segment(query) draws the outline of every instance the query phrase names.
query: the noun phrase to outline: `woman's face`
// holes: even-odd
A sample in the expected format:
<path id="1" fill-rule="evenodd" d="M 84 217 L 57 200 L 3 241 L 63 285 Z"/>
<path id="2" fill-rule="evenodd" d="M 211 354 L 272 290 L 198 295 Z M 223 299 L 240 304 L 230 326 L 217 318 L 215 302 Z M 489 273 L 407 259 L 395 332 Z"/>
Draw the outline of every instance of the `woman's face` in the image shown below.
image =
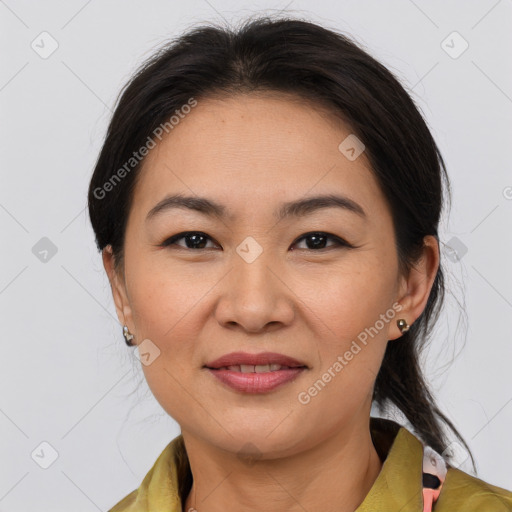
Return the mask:
<path id="1" fill-rule="evenodd" d="M 359 421 L 368 422 L 373 385 L 388 341 L 401 336 L 395 321 L 402 317 L 413 323 L 412 313 L 398 304 L 407 305 L 407 283 L 400 279 L 391 214 L 364 154 L 350 151 L 350 140 L 339 146 L 352 133 L 339 122 L 330 121 L 311 106 L 282 96 L 244 95 L 223 100 L 203 100 L 147 155 L 134 196 L 126 230 L 124 278 L 116 280 L 114 293 L 120 319 L 129 326 L 141 353 L 144 375 L 157 400 L 190 436 L 235 454 L 249 441 L 262 456 L 270 458 L 300 452 Z M 278 372 L 287 381 L 269 388 L 270 368 L 257 368 L 263 376 L 247 375 L 236 369 L 222 371 L 243 387 L 234 387 L 219 379 L 220 371 L 206 368 L 207 364 L 233 351 L 254 354 L 270 352 L 292 357 L 307 368 L 297 370 L 283 369 Z M 219 209 L 168 206 L 149 216 L 149 212 L 164 199 L 177 194 L 217 205 Z M 183 232 L 193 232 L 171 245 L 163 245 L 167 239 Z M 337 206 L 333 201 L 306 201 L 321 196 L 340 196 Z M 263 387 L 252 387 L 259 378 Z M 104 254 L 107 269 L 111 260 Z M 316 237 L 303 235 L 320 231 Z"/>

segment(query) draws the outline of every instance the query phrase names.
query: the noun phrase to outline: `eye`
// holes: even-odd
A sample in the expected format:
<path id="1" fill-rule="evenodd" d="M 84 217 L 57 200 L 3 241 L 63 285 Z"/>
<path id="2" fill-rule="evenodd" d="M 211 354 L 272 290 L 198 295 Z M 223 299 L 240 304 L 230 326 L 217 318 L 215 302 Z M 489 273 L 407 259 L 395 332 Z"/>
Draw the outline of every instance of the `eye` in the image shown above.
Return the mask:
<path id="1" fill-rule="evenodd" d="M 344 247 L 351 248 L 355 247 L 339 237 L 323 232 L 311 232 L 305 234 L 296 241 L 293 245 L 294 246 L 304 240 L 307 246 L 300 249 L 312 250 L 316 251 L 333 247 Z M 185 249 L 192 249 L 197 250 L 208 249 L 207 245 L 209 241 L 214 241 L 207 234 L 197 231 L 189 231 L 177 234 L 165 240 L 159 247 L 179 246 Z M 326 242 L 330 241 L 335 242 L 329 246 Z M 184 244 L 177 243 L 184 239 Z"/>
<path id="2" fill-rule="evenodd" d="M 297 240 L 294 245 L 298 244 L 302 240 L 306 241 L 306 245 L 305 249 L 314 250 L 318 250 L 327 249 L 330 247 L 346 247 L 350 248 L 355 247 L 344 240 L 334 235 L 329 234 L 324 232 L 313 232 L 305 234 Z M 334 241 L 334 244 L 326 247 L 326 244 L 328 240 Z"/>
<path id="3" fill-rule="evenodd" d="M 174 245 L 188 249 L 205 249 L 207 242 L 212 239 L 203 232 L 190 231 L 188 232 L 183 232 L 175 235 L 165 240 L 160 246 L 162 247 L 166 247 Z M 181 239 L 185 240 L 185 245 L 176 243 Z"/>

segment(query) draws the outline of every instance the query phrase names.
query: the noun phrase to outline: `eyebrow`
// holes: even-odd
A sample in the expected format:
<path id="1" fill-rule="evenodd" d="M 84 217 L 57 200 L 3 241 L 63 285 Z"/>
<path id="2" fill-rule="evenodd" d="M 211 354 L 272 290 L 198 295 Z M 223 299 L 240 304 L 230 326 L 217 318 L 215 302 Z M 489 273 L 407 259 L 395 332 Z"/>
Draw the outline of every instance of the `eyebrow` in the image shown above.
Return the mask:
<path id="1" fill-rule="evenodd" d="M 274 215 L 278 221 L 288 217 L 302 217 L 312 213 L 321 209 L 330 208 L 340 208 L 358 215 L 363 218 L 366 218 L 366 214 L 362 207 L 356 202 L 345 196 L 332 194 L 315 196 L 284 203 L 275 211 Z M 146 222 L 156 217 L 165 211 L 176 209 L 182 209 L 195 211 L 207 216 L 223 219 L 229 216 L 225 206 L 205 197 L 191 196 L 186 196 L 179 194 L 167 196 L 156 204 L 148 213 L 146 217 Z"/>

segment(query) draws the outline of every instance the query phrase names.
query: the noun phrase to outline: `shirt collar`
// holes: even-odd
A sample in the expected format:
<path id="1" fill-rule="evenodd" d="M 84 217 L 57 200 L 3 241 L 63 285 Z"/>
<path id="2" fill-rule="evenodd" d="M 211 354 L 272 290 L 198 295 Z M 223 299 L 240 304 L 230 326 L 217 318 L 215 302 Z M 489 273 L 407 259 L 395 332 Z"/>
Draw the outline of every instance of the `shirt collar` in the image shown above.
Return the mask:
<path id="1" fill-rule="evenodd" d="M 356 512 L 372 512 L 376 510 L 422 510 L 423 506 L 422 491 L 422 478 L 423 444 L 405 428 L 390 420 L 371 417 L 370 422 L 370 429 L 374 445 L 383 463 L 381 470 L 373 485 Z"/>
<path id="2" fill-rule="evenodd" d="M 383 463 L 382 468 L 370 491 L 355 512 L 371 512 L 384 509 L 389 510 L 422 510 L 422 468 L 423 444 L 405 428 L 390 420 L 370 417 L 370 431 L 375 448 Z M 179 483 L 187 476 L 191 478 L 190 469 L 181 433 L 166 446 L 138 488 L 130 494 L 109 512 L 121 512 L 126 510 L 172 512 L 181 512 L 183 504 L 179 492 Z"/>

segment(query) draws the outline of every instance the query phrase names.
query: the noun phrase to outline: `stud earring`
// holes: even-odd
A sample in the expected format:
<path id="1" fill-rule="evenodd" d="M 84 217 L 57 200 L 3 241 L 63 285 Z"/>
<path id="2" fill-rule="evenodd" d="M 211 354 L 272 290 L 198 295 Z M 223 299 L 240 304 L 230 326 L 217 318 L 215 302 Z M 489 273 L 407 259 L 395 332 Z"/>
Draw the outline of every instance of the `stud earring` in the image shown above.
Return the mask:
<path id="1" fill-rule="evenodd" d="M 397 320 L 397 325 L 401 332 L 402 333 L 407 332 L 410 328 L 409 324 L 407 323 L 405 319 L 401 319 Z"/>
<path id="2" fill-rule="evenodd" d="M 132 341 L 134 337 L 133 334 L 131 334 L 127 326 L 125 325 L 123 328 L 123 333 L 125 340 L 126 344 L 129 346 L 133 346 L 133 345 Z"/>

